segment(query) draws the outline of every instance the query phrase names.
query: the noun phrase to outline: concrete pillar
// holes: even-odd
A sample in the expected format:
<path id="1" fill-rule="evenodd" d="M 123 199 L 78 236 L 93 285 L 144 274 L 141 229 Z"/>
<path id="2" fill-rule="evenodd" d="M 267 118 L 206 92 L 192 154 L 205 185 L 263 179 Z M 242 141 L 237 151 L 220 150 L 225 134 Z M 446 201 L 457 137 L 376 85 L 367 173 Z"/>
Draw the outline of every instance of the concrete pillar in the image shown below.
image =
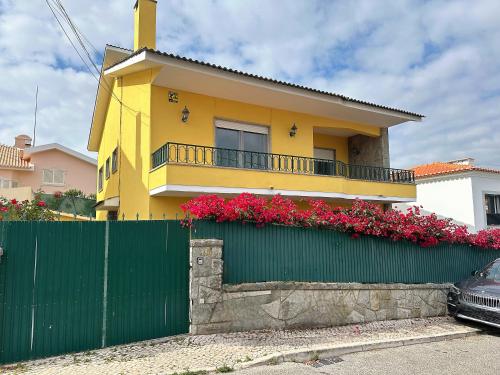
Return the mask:
<path id="1" fill-rule="evenodd" d="M 207 333 L 205 328 L 202 332 L 200 329 L 210 323 L 213 311 L 217 303 L 222 302 L 222 286 L 223 264 L 222 255 L 223 241 L 214 239 L 203 239 L 199 240 L 190 240 L 190 258 L 191 262 L 190 283 L 191 316 L 190 333 L 192 334 Z M 218 327 L 214 327 L 216 332 Z"/>
<path id="2" fill-rule="evenodd" d="M 349 164 L 390 168 L 390 162 L 389 149 L 388 128 L 380 128 L 380 137 L 373 137 L 362 135 L 356 135 L 348 138 L 348 144 Z"/>

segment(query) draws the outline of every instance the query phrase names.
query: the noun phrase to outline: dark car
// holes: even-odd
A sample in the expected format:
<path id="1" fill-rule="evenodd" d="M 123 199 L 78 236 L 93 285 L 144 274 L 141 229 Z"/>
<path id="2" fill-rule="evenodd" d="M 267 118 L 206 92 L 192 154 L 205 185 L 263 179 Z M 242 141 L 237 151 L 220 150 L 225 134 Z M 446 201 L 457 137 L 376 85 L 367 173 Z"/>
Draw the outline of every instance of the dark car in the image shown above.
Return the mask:
<path id="1" fill-rule="evenodd" d="M 447 298 L 448 310 L 450 314 L 456 318 L 469 320 L 500 328 L 500 258 L 488 264 L 482 271 L 474 271 L 471 277 L 455 284 L 451 288 Z"/>

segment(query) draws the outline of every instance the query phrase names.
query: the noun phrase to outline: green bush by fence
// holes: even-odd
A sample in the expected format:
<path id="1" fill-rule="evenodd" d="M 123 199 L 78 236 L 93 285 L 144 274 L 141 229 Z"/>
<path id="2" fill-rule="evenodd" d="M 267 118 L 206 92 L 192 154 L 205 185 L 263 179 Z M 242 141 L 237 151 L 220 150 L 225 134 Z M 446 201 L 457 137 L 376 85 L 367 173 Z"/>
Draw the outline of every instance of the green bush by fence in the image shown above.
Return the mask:
<path id="1" fill-rule="evenodd" d="M 214 238 L 224 240 L 223 258 L 224 262 L 224 282 L 231 284 L 251 282 L 276 281 L 345 282 L 378 283 L 428 283 L 455 282 L 470 275 L 471 271 L 481 268 L 492 260 L 500 257 L 500 251 L 475 248 L 465 245 L 444 245 L 428 248 L 423 248 L 408 242 L 394 242 L 389 240 L 367 237 L 353 239 L 343 233 L 327 230 L 269 225 L 259 229 L 253 224 L 227 223 L 218 223 L 207 221 L 197 221 L 192 232 L 193 238 Z"/>
<path id="2" fill-rule="evenodd" d="M 95 218 L 96 214 L 94 206 L 97 200 L 88 198 L 60 196 L 60 198 L 56 198 L 53 194 L 46 194 L 42 193 L 41 197 L 46 203 L 49 209 L 60 212 L 76 215 Z"/>

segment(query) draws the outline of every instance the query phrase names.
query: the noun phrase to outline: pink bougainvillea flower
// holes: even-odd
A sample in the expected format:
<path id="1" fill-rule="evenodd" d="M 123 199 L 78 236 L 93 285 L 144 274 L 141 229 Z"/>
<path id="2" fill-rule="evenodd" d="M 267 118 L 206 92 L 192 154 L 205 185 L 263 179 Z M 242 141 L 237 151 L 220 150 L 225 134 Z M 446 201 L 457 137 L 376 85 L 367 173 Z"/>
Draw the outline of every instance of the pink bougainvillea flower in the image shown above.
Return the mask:
<path id="1" fill-rule="evenodd" d="M 46 207 L 46 203 L 43 201 L 39 201 L 37 204 L 37 206 L 42 207 Z"/>
<path id="2" fill-rule="evenodd" d="M 12 205 L 16 205 L 17 204 L 17 200 L 16 199 L 12 199 L 11 202 Z"/>
<path id="3" fill-rule="evenodd" d="M 346 233 L 353 238 L 358 238 L 362 235 L 386 238 L 395 241 L 408 241 L 424 247 L 429 247 L 444 243 L 468 244 L 483 248 L 500 249 L 500 229 L 487 230 L 474 234 L 470 234 L 465 226 L 459 226 L 450 219 L 439 219 L 436 214 L 422 215 L 419 207 L 409 207 L 406 212 L 394 210 L 383 210 L 382 206 L 357 199 L 349 208 L 336 207 L 332 208 L 326 201 L 313 199 L 307 200 L 309 208 L 301 209 L 290 199 L 277 195 L 268 200 L 249 193 L 244 193 L 234 198 L 226 200 L 215 195 L 202 195 L 187 202 L 181 206 L 188 219 L 183 225 L 192 226 L 192 218 L 211 220 L 218 222 L 253 222 L 259 227 L 269 224 L 275 224 L 293 226 L 323 228 Z"/>

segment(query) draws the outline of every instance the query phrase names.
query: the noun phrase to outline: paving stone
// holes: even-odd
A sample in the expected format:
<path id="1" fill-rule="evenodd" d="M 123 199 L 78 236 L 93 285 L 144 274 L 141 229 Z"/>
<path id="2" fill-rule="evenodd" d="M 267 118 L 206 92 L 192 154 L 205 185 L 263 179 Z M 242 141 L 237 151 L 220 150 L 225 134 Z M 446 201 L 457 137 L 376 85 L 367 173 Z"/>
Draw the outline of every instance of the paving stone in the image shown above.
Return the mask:
<path id="1" fill-rule="evenodd" d="M 24 363 L 22 374 L 44 374 L 78 375 L 96 374 L 100 375 L 137 374 L 170 374 L 188 370 L 220 367 L 225 364 L 232 367 L 273 354 L 333 344 L 365 343 L 381 340 L 415 337 L 426 335 L 462 331 L 464 327 L 447 318 L 440 317 L 425 319 L 411 319 L 377 322 L 332 328 L 297 330 L 274 330 L 205 335 L 180 336 L 114 347 L 82 353 L 68 355 Z M 16 369 L 0 368 L 0 373 L 20 373 Z"/>

